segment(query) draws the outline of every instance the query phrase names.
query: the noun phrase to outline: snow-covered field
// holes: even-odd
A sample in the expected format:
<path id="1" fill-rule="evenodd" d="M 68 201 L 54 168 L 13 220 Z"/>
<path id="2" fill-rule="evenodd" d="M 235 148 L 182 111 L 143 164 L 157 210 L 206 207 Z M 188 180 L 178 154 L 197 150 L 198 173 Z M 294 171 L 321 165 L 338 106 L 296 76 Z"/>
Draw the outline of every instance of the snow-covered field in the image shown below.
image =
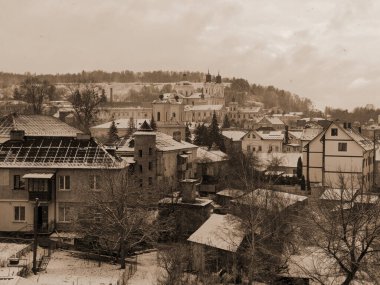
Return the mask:
<path id="1" fill-rule="evenodd" d="M 83 259 L 72 256 L 69 252 L 63 251 L 55 251 L 52 255 L 51 259 L 47 267 L 46 272 L 41 272 L 37 275 L 33 275 L 27 278 L 29 279 L 43 285 L 59 285 L 63 284 L 68 285 L 110 285 L 108 284 L 116 285 L 119 278 L 122 272 L 119 265 L 114 265 L 102 262 L 100 268 L 97 261 Z"/>
<path id="2" fill-rule="evenodd" d="M 0 267 L 2 267 L 7 266 L 8 260 L 8 258 L 12 257 L 15 254 L 24 248 L 28 246 L 29 245 L 24 244 L 10 243 L 0 243 Z"/>

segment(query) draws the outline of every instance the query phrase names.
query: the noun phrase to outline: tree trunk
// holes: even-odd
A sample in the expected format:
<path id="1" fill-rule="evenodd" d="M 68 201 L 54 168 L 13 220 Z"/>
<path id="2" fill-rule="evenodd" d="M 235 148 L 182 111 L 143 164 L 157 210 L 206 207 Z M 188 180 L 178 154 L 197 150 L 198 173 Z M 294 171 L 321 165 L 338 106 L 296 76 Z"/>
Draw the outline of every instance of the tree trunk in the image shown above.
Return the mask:
<path id="1" fill-rule="evenodd" d="M 126 254 L 125 251 L 125 243 L 124 239 L 121 239 L 120 242 L 120 263 L 121 269 L 125 269 L 126 268 L 125 255 Z"/>
<path id="2" fill-rule="evenodd" d="M 346 277 L 346 278 L 342 284 L 343 285 L 347 285 L 351 284 L 351 283 L 354 279 L 355 274 L 351 272 L 347 274 Z"/>

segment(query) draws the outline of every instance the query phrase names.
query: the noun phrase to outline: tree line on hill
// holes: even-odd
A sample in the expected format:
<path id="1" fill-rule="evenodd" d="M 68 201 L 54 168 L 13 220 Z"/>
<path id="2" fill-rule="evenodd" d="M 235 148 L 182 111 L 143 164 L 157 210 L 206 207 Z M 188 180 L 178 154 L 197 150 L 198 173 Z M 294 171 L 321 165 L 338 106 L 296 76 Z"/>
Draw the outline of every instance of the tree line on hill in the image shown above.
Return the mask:
<path id="1" fill-rule="evenodd" d="M 378 118 L 380 114 L 380 109 L 370 109 L 363 107 L 357 107 L 352 110 L 354 111 L 349 111 L 346 109 L 334 108 L 330 107 L 326 107 L 325 109 L 325 113 L 326 115 L 330 115 L 332 119 L 338 119 L 343 122 L 353 122 L 357 121 L 361 123 L 366 123 L 371 119 L 372 119 L 376 122 L 378 122 Z"/>

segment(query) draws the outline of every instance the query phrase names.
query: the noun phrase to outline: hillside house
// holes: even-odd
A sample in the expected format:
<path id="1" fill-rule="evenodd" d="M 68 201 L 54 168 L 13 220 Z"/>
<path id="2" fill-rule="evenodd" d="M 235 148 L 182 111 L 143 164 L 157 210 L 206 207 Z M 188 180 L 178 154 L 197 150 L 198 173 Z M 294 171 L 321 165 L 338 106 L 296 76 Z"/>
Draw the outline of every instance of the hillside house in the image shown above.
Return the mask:
<path id="1" fill-rule="evenodd" d="M 282 152 L 282 149 L 284 137 L 284 133 L 281 131 L 263 131 L 249 130 L 242 138 L 242 151 L 245 153 L 268 152 L 266 153 L 275 152 Z"/>
<path id="2" fill-rule="evenodd" d="M 330 126 L 309 142 L 305 146 L 303 150 L 303 174 L 308 182 L 313 185 L 319 185 L 337 188 L 341 187 L 341 178 L 345 177 L 345 181 L 352 181 L 352 185 L 347 186 L 351 188 L 362 188 L 366 191 L 371 190 L 374 184 L 373 176 L 374 172 L 374 145 L 370 140 L 364 137 L 358 132 L 345 124 L 342 126 L 333 121 Z"/>

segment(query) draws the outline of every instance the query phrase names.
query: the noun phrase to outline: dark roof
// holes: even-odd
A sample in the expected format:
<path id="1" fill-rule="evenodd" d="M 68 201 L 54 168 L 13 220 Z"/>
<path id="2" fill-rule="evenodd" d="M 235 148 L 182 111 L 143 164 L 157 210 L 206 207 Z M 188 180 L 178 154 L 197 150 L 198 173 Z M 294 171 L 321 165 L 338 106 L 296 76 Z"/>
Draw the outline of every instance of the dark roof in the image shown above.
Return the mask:
<path id="1" fill-rule="evenodd" d="M 149 124 L 148 124 L 146 120 L 142 123 L 142 124 L 138 130 L 141 131 L 153 131 L 153 130 Z"/>
<path id="2" fill-rule="evenodd" d="M 88 140 L 80 140 L 73 138 L 59 138 L 49 137 L 45 138 L 39 137 L 29 137 L 22 141 L 7 141 L 0 145 L 0 168 L 13 168 L 17 167 L 40 168 L 118 168 L 123 165 L 112 156 L 100 145 L 92 139 Z"/>
<path id="3" fill-rule="evenodd" d="M 3 137 L 9 136 L 11 130 L 25 130 L 25 136 L 66 137 L 76 137 L 77 133 L 82 133 L 81 131 L 63 122 L 56 118 L 50 116 L 36 115 L 19 115 L 14 113 L 0 118 L 0 136 Z"/>

